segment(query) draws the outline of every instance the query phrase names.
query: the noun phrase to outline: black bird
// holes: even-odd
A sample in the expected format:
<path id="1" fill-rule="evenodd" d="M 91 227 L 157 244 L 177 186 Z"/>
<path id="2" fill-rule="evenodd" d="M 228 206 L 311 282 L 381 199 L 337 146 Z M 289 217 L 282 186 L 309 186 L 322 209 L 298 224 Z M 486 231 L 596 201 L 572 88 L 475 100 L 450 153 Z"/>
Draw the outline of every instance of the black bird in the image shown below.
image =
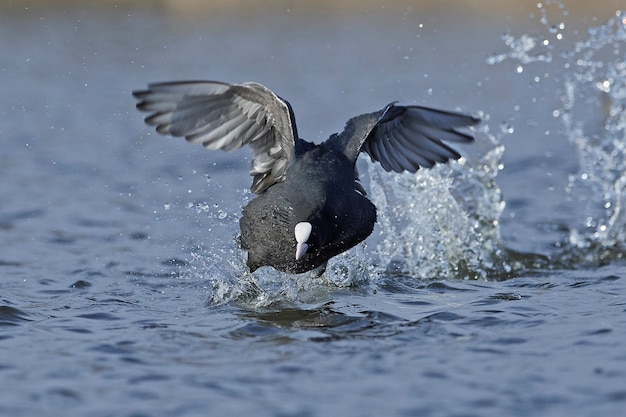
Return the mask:
<path id="1" fill-rule="evenodd" d="M 201 144 L 208 149 L 231 151 L 247 145 L 254 151 L 250 174 L 253 178 L 251 191 L 258 195 L 244 207 L 240 222 L 242 247 L 248 252 L 247 264 L 251 271 L 267 265 L 284 272 L 301 273 L 318 268 L 321 274 L 328 260 L 361 242 L 371 234 L 376 218 L 376 207 L 366 198 L 354 166 L 360 153 L 365 152 L 388 171 L 410 172 L 460 158 L 460 154 L 443 142 L 472 142 L 474 137 L 460 129 L 476 124 L 480 120 L 468 115 L 416 106 L 400 106 L 392 103 L 378 111 L 357 116 L 348 120 L 342 133 L 331 135 L 328 140 L 318 145 L 299 138 L 292 106 L 263 85 L 252 82 L 233 84 L 211 81 L 150 83 L 146 90 L 133 92 L 139 110 L 149 112 L 145 123 L 156 126 L 157 133 L 183 137 L 190 143 Z"/>

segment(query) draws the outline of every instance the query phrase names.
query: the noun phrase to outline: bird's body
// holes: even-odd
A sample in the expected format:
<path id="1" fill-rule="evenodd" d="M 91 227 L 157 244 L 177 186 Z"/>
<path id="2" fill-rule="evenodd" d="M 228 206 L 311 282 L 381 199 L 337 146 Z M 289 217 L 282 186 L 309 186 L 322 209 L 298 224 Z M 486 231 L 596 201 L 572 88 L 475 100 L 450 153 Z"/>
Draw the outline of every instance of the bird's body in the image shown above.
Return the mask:
<path id="1" fill-rule="evenodd" d="M 355 189 L 354 165 L 341 153 L 328 148 L 322 144 L 314 146 L 304 154 L 297 156 L 287 172 L 286 180 L 271 187 L 265 192 L 254 199 L 243 209 L 243 215 L 240 221 L 242 247 L 249 252 L 248 265 L 252 271 L 260 266 L 267 265 L 286 272 L 301 273 L 324 265 L 328 259 L 339 254 L 352 247 L 369 236 L 376 220 L 376 209 L 370 201 Z M 296 260 L 294 256 L 295 247 L 292 239 L 285 239 L 285 236 L 292 236 L 296 224 L 305 220 L 313 225 L 308 249 L 301 259 Z M 267 242 L 257 247 L 257 242 Z M 332 178 L 326 175 L 333 172 Z"/>
<path id="2" fill-rule="evenodd" d="M 145 122 L 156 126 L 159 133 L 183 136 L 192 143 L 201 143 L 209 149 L 233 150 L 248 144 L 252 148 L 254 156 L 250 172 L 254 178 L 251 190 L 258 195 L 245 206 L 240 221 L 242 247 L 248 252 L 247 266 L 253 271 L 262 266 L 271 266 L 284 272 L 300 273 L 319 268 L 323 270 L 328 260 L 361 242 L 371 234 L 376 220 L 376 208 L 365 196 L 356 173 L 355 164 L 360 152 L 366 152 L 387 170 L 415 172 L 420 167 L 432 167 L 435 163 L 458 159 L 460 155 L 441 141 L 469 142 L 473 137 L 456 129 L 474 125 L 479 120 L 466 115 L 413 106 L 398 106 L 392 103 L 379 111 L 351 118 L 342 133 L 333 135 L 326 141 L 317 145 L 298 138 L 293 111 L 288 103 L 260 84 L 246 83 L 238 85 L 200 81 L 151 84 L 148 90 L 135 92 L 140 110 L 152 112 Z"/>

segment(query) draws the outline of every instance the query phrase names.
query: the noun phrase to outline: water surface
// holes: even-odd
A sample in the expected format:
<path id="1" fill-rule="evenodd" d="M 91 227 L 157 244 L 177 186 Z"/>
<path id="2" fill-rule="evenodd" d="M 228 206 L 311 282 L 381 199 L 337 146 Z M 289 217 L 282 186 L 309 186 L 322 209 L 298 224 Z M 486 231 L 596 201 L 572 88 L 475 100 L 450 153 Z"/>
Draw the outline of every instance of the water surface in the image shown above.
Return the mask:
<path id="1" fill-rule="evenodd" d="M 4 415 L 133 416 L 253 415 L 268 416 L 504 416 L 618 415 L 626 406 L 624 213 L 626 178 L 625 153 L 626 15 L 609 6 L 590 15 L 557 2 L 497 15 L 455 10 L 421 12 L 412 8 L 362 9 L 337 14 L 284 10 L 260 15 L 210 14 L 198 20 L 147 9 L 13 10 L 0 17 L 0 87 L 0 141 L 0 275 L 0 414 Z M 293 103 L 302 137 L 319 142 L 340 129 L 350 116 L 379 108 L 394 100 L 478 113 L 484 121 L 461 163 L 411 175 L 391 175 L 361 159 L 359 169 L 379 212 L 379 223 L 367 243 L 334 260 L 323 277 L 290 276 L 266 269 L 250 276 L 236 242 L 240 208 L 247 200 L 249 152 L 213 153 L 152 133 L 135 110 L 131 92 L 154 80 L 191 79 L 262 82 Z"/>

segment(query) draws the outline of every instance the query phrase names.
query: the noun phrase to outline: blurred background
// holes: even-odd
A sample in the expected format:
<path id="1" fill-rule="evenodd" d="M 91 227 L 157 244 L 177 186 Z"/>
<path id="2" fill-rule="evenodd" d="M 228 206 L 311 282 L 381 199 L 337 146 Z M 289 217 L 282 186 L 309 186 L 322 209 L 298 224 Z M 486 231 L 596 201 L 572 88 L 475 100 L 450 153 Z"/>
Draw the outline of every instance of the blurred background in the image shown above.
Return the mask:
<path id="1" fill-rule="evenodd" d="M 385 8 L 389 10 L 411 8 L 425 13 L 461 9 L 468 13 L 482 15 L 502 15 L 529 11 L 537 5 L 538 1 L 514 0 L 474 0 L 423 0 L 419 1 L 397 0 L 340 0 L 336 1 L 326 0 L 315 1 L 299 0 L 271 0 L 263 1 L 237 0 L 227 1 L 205 0 L 95 0 L 89 2 L 88 7 L 117 8 L 151 8 L 157 10 L 165 10 L 191 17 L 198 17 L 201 13 L 228 12 L 254 15 L 262 11 L 288 9 L 292 11 L 303 11 L 319 13 L 340 12 L 353 12 L 360 9 Z M 78 0 L 32 0 L 26 1 L 4 0 L 0 3 L 5 9 L 46 8 L 57 9 L 61 7 L 78 6 L 86 6 L 85 2 Z M 566 9 L 575 14 L 600 14 L 605 10 L 615 9 L 619 2 L 611 0 L 595 3 L 582 0 L 573 0 L 566 3 Z M 546 5 L 564 3 L 550 0 L 542 2 Z"/>

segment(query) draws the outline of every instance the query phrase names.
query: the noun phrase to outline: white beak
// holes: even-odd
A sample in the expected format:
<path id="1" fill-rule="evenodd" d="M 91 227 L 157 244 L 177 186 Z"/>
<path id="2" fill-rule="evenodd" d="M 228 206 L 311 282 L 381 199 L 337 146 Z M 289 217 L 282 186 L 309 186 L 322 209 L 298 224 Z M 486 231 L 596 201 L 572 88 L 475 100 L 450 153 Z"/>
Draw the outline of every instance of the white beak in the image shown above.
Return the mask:
<path id="1" fill-rule="evenodd" d="M 312 229 L 312 225 L 307 222 L 301 222 L 295 225 L 294 232 L 297 243 L 295 257 L 296 261 L 302 258 L 306 252 L 308 248 L 307 242 L 310 236 Z"/>
<path id="2" fill-rule="evenodd" d="M 306 252 L 308 248 L 308 244 L 306 243 L 297 243 L 295 258 L 297 260 L 301 259 L 304 255 Z"/>

